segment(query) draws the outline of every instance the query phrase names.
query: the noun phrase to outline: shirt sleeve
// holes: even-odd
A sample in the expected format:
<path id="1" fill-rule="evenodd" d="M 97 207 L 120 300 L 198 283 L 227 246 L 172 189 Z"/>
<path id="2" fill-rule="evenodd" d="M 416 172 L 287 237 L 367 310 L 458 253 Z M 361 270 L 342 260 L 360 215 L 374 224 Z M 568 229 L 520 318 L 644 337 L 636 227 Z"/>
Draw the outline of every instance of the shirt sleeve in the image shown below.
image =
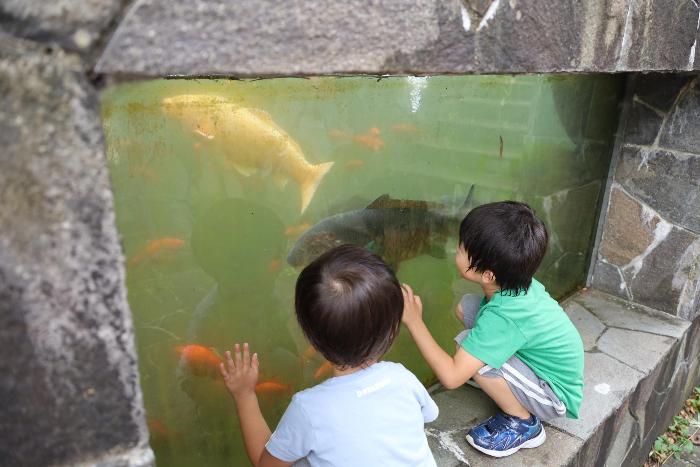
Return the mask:
<path id="1" fill-rule="evenodd" d="M 293 462 L 307 456 L 311 450 L 311 442 L 313 433 L 309 419 L 303 408 L 302 404 L 295 395 L 292 400 L 266 445 L 267 451 L 273 456 L 285 462 Z"/>
<path id="2" fill-rule="evenodd" d="M 437 419 L 439 412 L 439 408 L 425 388 L 413 373 L 406 369 L 409 374 L 409 377 L 413 386 L 414 392 L 421 407 L 424 423 L 429 423 Z"/>
<path id="3" fill-rule="evenodd" d="M 494 368 L 499 368 L 520 349 L 525 345 L 526 339 L 520 330 L 513 321 L 502 315 L 490 310 L 485 310 L 478 319 L 474 327 L 461 345 L 463 349 L 473 356 Z"/>

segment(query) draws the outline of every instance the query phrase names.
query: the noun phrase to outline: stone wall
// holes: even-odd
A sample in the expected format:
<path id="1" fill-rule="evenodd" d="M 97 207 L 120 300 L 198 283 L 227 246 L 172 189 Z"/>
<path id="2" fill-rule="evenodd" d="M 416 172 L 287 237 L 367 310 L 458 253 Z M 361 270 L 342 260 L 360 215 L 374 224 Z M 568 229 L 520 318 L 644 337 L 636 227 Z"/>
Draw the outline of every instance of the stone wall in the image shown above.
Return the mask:
<path id="1" fill-rule="evenodd" d="M 347 73 L 391 74 L 566 72 L 596 71 L 700 70 L 700 57 L 695 57 L 700 11 L 695 0 L 444 0 L 306 0 L 302 1 L 266 0 L 241 1 L 215 0 L 174 1 L 170 0 L 137 0 L 125 17 L 98 63 L 97 70 L 102 73 L 150 76 L 215 74 L 241 76 Z"/>
<path id="2" fill-rule="evenodd" d="M 219 74 L 229 76 L 302 75 L 337 73 L 489 73 L 682 70 L 700 70 L 696 52 L 700 12 L 695 0 L 567 0 L 345 0 L 253 0 L 233 2 L 225 0 L 107 0 L 75 1 L 3 0 L 0 4 L 0 208 L 0 343 L 5 352 L 1 360 L 0 465 L 90 464 L 107 465 L 148 465 L 154 461 L 147 440 L 130 315 L 125 293 L 123 260 L 115 225 L 94 83 L 136 76 Z M 678 75 L 638 76 L 629 103 L 629 120 L 616 161 L 592 283 L 604 290 L 688 319 L 698 315 L 698 142 L 700 134 L 698 78 Z M 697 374 L 697 363 L 692 363 L 687 374 Z"/>
<path id="3" fill-rule="evenodd" d="M 603 210 L 602 235 L 591 282 L 594 287 L 629 300 L 690 320 L 697 318 L 700 306 L 700 78 L 696 75 L 672 75 L 651 74 L 636 76 L 631 82 L 626 111 L 627 115 L 618 151 L 614 156 L 607 204 Z"/>
<path id="4" fill-rule="evenodd" d="M 119 2 L 90 2 L 84 9 L 81 2 L 9 2 L 0 5 L 0 24 L 6 30 L 35 40 L 27 40 L 0 33 L 0 228 L 0 375 L 0 466 L 71 465 L 152 466 L 154 457 L 149 447 L 136 360 L 131 315 L 126 299 L 122 253 L 116 230 L 100 120 L 98 93 L 86 77 L 89 67 L 85 61 Z M 21 20 L 7 24 L 11 12 L 22 10 Z M 82 18 L 72 22 L 71 11 Z"/>

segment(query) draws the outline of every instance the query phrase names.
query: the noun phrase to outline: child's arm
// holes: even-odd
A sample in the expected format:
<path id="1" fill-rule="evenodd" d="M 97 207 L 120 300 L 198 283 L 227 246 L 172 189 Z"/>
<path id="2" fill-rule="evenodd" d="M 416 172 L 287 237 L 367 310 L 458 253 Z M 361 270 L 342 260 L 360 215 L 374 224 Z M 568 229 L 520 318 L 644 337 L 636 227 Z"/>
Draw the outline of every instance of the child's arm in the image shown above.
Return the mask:
<path id="1" fill-rule="evenodd" d="M 251 359 L 249 352 L 248 344 L 244 343 L 242 357 L 239 344 L 237 342 L 234 347 L 234 359 L 228 350 L 225 356 L 225 364 L 221 363 L 221 372 L 227 387 L 235 401 L 247 454 L 254 467 L 290 467 L 292 463 L 282 461 L 274 457 L 265 449 L 265 445 L 271 436 L 271 432 L 260 410 L 257 397 L 255 393 L 255 386 L 257 381 L 259 364 L 257 354 L 253 354 Z"/>
<path id="2" fill-rule="evenodd" d="M 404 283 L 402 287 L 404 299 L 404 309 L 402 319 L 423 356 L 442 384 L 449 389 L 457 388 L 475 375 L 485 364 L 460 347 L 452 358 L 435 341 L 422 319 L 422 303 L 420 297 L 414 294 L 411 288 Z"/>

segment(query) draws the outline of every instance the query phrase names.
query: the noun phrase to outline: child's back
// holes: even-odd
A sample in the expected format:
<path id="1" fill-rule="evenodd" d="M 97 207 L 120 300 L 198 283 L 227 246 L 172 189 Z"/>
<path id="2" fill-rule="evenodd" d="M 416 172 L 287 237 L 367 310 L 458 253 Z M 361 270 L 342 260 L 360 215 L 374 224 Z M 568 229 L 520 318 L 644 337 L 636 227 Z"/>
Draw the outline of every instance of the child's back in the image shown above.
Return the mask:
<path id="1" fill-rule="evenodd" d="M 267 445 L 267 450 L 278 459 L 296 459 L 307 455 L 310 465 L 394 465 L 435 466 L 422 425 L 433 420 L 438 416 L 438 409 L 424 388 L 414 375 L 399 364 L 390 362 L 380 362 L 350 374 L 331 378 L 320 384 L 296 394 Z"/>
<path id="2" fill-rule="evenodd" d="M 334 367 L 334 377 L 295 395 L 275 431 L 271 433 L 260 412 L 254 392 L 258 369 L 257 355 L 251 358 L 246 343 L 242 355 L 236 343 L 234 360 L 228 352 L 222 373 L 236 403 L 248 455 L 255 466 L 287 466 L 304 458 L 312 466 L 340 466 L 393 465 L 436 466 L 423 427 L 438 416 L 438 408 L 415 376 L 398 363 L 377 362 L 390 348 L 399 331 L 404 302 L 401 288 L 393 272 L 380 258 L 358 247 L 346 245 L 329 251 L 308 265 L 298 277 L 295 294 L 295 310 L 298 323 L 311 344 Z"/>

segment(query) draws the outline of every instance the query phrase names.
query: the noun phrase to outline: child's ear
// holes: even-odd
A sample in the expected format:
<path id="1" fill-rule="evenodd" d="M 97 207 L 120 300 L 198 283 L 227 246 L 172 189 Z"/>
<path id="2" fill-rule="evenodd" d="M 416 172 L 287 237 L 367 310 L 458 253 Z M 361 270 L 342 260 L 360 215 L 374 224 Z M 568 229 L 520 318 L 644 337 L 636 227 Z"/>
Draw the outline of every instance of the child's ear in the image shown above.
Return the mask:
<path id="1" fill-rule="evenodd" d="M 496 277 L 495 279 L 495 275 L 491 270 L 487 270 L 482 273 L 482 277 L 484 281 L 488 284 L 495 283 Z"/>

